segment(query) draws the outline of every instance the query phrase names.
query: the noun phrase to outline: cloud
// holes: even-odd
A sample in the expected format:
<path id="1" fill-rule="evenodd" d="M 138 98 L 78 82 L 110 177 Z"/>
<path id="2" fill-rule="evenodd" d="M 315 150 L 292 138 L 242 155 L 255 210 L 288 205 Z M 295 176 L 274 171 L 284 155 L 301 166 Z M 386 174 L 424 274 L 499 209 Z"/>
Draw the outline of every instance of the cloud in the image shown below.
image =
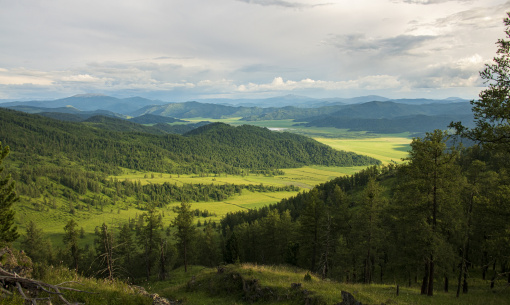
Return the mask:
<path id="1" fill-rule="evenodd" d="M 323 3 L 309 4 L 305 3 L 295 2 L 280 0 L 238 0 L 236 1 L 244 2 L 250 4 L 254 4 L 264 6 L 278 6 L 288 8 L 302 8 L 313 7 L 320 6 L 329 5 L 332 3 Z"/>
<path id="2" fill-rule="evenodd" d="M 7 85 L 20 85 L 27 84 L 40 85 L 44 86 L 46 85 L 50 85 L 54 82 L 51 77 L 48 73 L 41 71 L 33 70 L 29 70 L 24 68 L 20 68 L 8 69 L 2 68 L 0 71 L 0 84 Z"/>
<path id="3" fill-rule="evenodd" d="M 440 18 L 436 18 L 429 22 L 419 22 L 415 21 L 411 22 L 408 32 L 416 30 L 433 29 L 439 30 L 440 29 L 448 29 L 451 31 L 465 31 L 469 29 L 478 30 L 483 30 L 489 28 L 501 27 L 503 18 L 506 17 L 505 11 L 507 11 L 510 6 L 510 1 L 505 2 L 507 3 L 497 5 L 478 7 L 474 7 L 466 10 L 462 10 L 445 16 Z"/>
<path id="4" fill-rule="evenodd" d="M 409 73 L 405 78 L 409 80 L 410 86 L 414 88 L 449 88 L 472 87 L 476 88 L 483 87 L 483 81 L 479 76 L 479 72 L 487 62 L 478 54 L 473 54 L 473 55 L 461 58 L 453 62 L 443 62 L 429 65 L 418 71 L 413 71 L 413 73 Z"/>
<path id="5" fill-rule="evenodd" d="M 328 40 L 326 43 L 334 46 L 344 52 L 355 52 L 372 53 L 391 56 L 400 55 L 412 55 L 412 51 L 417 49 L 426 43 L 438 38 L 436 36 L 424 35 L 415 36 L 411 35 L 402 35 L 386 38 L 374 38 L 368 37 L 364 34 L 357 33 L 359 34 L 339 35 L 335 36 Z"/>
<path id="6" fill-rule="evenodd" d="M 291 80 L 285 80 L 281 77 L 275 77 L 271 83 L 261 84 L 250 83 L 239 85 L 236 89 L 241 92 L 264 92 L 271 91 L 278 92 L 310 89 L 333 90 L 359 89 L 372 90 L 393 88 L 397 88 L 402 85 L 397 78 L 387 75 L 372 75 L 359 78 L 355 80 L 341 81 L 333 81 L 315 80 L 308 78 L 297 81 Z"/>
<path id="7" fill-rule="evenodd" d="M 400 1 L 393 1 L 396 2 L 401 2 L 411 4 L 419 4 L 426 5 L 433 4 L 437 4 L 449 2 L 471 2 L 474 0 L 404 0 Z"/>

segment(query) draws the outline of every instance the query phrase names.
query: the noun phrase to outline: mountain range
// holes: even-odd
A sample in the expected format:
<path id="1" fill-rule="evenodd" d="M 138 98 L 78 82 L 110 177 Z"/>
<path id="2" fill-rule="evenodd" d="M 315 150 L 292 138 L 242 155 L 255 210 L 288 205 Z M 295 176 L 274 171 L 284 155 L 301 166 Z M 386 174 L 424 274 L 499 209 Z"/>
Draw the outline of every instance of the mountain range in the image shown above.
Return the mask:
<path id="1" fill-rule="evenodd" d="M 249 108 L 256 107 L 264 108 L 273 107 L 280 108 L 288 106 L 292 106 L 302 108 L 317 108 L 327 106 L 364 103 L 368 102 L 377 101 L 383 102 L 390 101 L 406 104 L 432 104 L 441 103 L 464 102 L 468 101 L 463 99 L 454 97 L 446 99 L 390 99 L 385 97 L 373 95 L 349 98 L 313 98 L 304 96 L 292 95 L 285 95 L 276 97 L 261 99 L 198 99 L 193 101 L 201 103 L 231 106 L 240 106 Z M 118 98 L 101 94 L 81 94 L 61 99 L 49 100 L 14 101 L 0 102 L 0 107 L 27 106 L 45 108 L 55 108 L 72 106 L 82 111 L 86 111 L 105 110 L 126 115 L 130 115 L 140 109 L 151 105 L 182 104 L 182 102 L 176 103 L 171 103 L 158 100 L 153 100 L 140 97 Z"/>
<path id="2" fill-rule="evenodd" d="M 419 133 L 436 129 L 446 129 L 451 121 L 464 121 L 469 127 L 472 122 L 471 104 L 467 101 L 456 97 L 441 100 L 419 99 L 406 99 L 392 100 L 379 96 L 368 96 L 345 99 L 340 98 L 324 99 L 315 99 L 303 96 L 290 95 L 265 99 L 212 99 L 205 102 L 192 101 L 180 103 L 169 103 L 137 97 L 122 99 L 104 95 L 88 94 L 50 101 L 11 102 L 0 104 L 3 107 L 34 114 L 38 114 L 63 121 L 86 122 L 117 130 L 143 131 L 155 134 L 178 133 L 182 134 L 202 125 L 184 125 L 186 119 L 203 117 L 213 119 L 240 118 L 245 122 L 265 120 L 294 120 L 297 124 L 306 126 L 331 127 L 353 130 L 362 130 L 379 133 L 417 132 Z M 154 125 L 149 128 L 141 125 Z M 130 124 L 121 122 L 128 120 Z M 167 123 L 181 123 L 171 125 Z"/>

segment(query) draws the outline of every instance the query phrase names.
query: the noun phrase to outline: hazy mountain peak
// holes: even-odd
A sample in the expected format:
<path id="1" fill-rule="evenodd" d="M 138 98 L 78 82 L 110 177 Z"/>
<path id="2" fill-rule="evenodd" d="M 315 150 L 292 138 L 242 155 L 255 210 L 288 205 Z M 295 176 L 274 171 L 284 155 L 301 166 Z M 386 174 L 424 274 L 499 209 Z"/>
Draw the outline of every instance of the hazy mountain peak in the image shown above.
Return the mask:
<path id="1" fill-rule="evenodd" d="M 84 98 L 101 97 L 106 97 L 106 95 L 97 93 L 89 93 L 85 94 L 78 94 L 71 97 L 77 97 L 81 98 L 86 97 Z"/>

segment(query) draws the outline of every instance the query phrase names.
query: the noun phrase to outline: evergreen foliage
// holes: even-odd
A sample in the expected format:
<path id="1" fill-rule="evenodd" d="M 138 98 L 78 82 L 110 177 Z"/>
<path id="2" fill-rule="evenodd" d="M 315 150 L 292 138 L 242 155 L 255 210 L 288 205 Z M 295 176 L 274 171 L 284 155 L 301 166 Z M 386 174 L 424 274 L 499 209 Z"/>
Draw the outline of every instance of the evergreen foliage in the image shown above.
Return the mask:
<path id="1" fill-rule="evenodd" d="M 472 109 L 475 119 L 476 127 L 472 128 L 468 128 L 460 122 L 451 123 L 451 127 L 455 127 L 457 134 L 492 147 L 501 148 L 510 151 L 510 114 L 508 110 L 510 107 L 510 11 L 507 16 L 504 20 L 506 39 L 498 39 L 497 44 L 498 48 L 497 52 L 497 56 L 493 58 L 494 64 L 485 64 L 485 69 L 480 72 L 480 77 L 488 84 L 488 88 L 482 91 L 479 95 L 479 100 L 475 100 L 471 101 Z"/>
<path id="2" fill-rule="evenodd" d="M 240 174 L 243 169 L 256 171 L 280 168 L 299 167 L 312 164 L 342 166 L 353 166 L 378 164 L 378 161 L 368 157 L 345 152 L 338 152 L 327 146 L 305 137 L 287 133 L 272 132 L 263 128 L 248 126 L 233 127 L 219 123 L 207 125 L 190 132 L 184 137 L 177 135 L 156 135 L 144 133 L 114 131 L 94 128 L 83 123 L 62 122 L 46 118 L 5 109 L 0 109 L 0 138 L 10 145 L 14 152 L 12 156 L 14 162 L 31 163 L 43 157 L 58 165 L 64 159 L 81 165 L 87 169 L 110 174 L 117 173 L 121 167 L 137 170 L 154 171 L 180 174 L 191 173 L 219 173 Z"/>
<path id="3" fill-rule="evenodd" d="M 15 185 L 11 178 L 11 174 L 4 172 L 5 167 L 3 163 L 5 158 L 8 156 L 10 151 L 9 146 L 2 146 L 2 142 L 0 142 L 0 247 L 6 243 L 10 243 L 17 239 L 19 235 L 17 232 L 17 228 L 14 223 L 14 211 L 11 205 L 18 200 L 15 190 Z"/>

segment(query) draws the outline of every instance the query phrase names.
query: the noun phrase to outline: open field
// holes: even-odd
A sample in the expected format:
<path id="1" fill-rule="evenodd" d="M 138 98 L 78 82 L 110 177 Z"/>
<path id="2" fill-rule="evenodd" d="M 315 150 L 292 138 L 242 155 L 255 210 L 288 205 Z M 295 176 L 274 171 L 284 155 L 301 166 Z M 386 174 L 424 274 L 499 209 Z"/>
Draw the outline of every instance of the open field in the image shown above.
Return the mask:
<path id="1" fill-rule="evenodd" d="M 217 175 L 211 174 L 206 176 L 190 175 L 173 175 L 157 173 L 148 173 L 132 171 L 127 170 L 124 174 L 113 177 L 119 180 L 123 180 L 128 179 L 132 181 L 139 181 L 143 184 L 159 184 L 167 182 L 173 184 L 181 185 L 186 184 L 234 184 L 239 185 L 243 184 L 247 185 L 252 184 L 257 185 L 262 184 L 268 186 L 279 186 L 294 185 L 302 188 L 311 189 L 316 185 L 344 175 L 350 175 L 366 167 L 365 166 L 349 167 L 305 166 L 307 167 L 297 168 L 283 169 L 285 175 L 272 176 L 268 176 L 253 174 L 242 176 L 221 174 Z"/>
<path id="2" fill-rule="evenodd" d="M 328 145 L 335 149 L 340 150 L 352 151 L 359 154 L 366 155 L 381 160 L 384 164 L 391 163 L 401 163 L 403 158 L 408 157 L 409 143 L 412 141 L 408 138 L 398 137 L 382 137 L 378 138 L 348 139 L 315 138 L 315 140 Z"/>

